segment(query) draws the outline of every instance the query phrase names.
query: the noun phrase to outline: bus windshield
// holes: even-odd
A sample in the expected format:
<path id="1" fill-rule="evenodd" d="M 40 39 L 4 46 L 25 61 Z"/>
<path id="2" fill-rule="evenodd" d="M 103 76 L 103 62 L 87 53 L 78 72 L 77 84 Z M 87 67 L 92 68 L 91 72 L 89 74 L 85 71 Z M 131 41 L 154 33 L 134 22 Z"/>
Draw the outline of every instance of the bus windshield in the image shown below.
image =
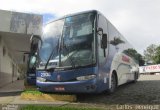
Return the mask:
<path id="1" fill-rule="evenodd" d="M 37 58 L 36 60 L 36 55 L 32 54 L 29 54 L 28 59 L 29 57 L 28 61 L 28 65 L 27 70 L 28 75 L 31 74 L 35 73 L 36 67 L 36 62 Z"/>
<path id="2" fill-rule="evenodd" d="M 38 67 L 39 68 L 44 69 L 47 64 L 47 67 L 58 68 L 77 67 L 81 66 L 85 66 L 95 64 L 96 60 L 95 55 L 95 39 L 94 34 L 95 26 L 94 28 L 95 20 L 95 14 L 93 13 L 83 13 L 85 14 L 81 14 L 73 16 L 66 17 L 66 18 L 55 21 L 47 25 L 44 29 L 43 37 L 42 38 L 43 42 L 42 46 L 39 51 L 40 63 Z"/>

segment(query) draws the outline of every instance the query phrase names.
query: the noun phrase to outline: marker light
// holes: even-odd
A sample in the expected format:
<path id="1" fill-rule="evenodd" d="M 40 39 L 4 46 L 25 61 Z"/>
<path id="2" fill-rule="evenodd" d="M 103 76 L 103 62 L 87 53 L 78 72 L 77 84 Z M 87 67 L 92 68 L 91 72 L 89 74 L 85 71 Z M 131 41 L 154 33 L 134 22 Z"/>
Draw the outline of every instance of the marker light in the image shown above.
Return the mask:
<path id="1" fill-rule="evenodd" d="M 41 82 L 45 82 L 46 80 L 46 79 L 41 77 L 37 77 L 37 81 Z"/>

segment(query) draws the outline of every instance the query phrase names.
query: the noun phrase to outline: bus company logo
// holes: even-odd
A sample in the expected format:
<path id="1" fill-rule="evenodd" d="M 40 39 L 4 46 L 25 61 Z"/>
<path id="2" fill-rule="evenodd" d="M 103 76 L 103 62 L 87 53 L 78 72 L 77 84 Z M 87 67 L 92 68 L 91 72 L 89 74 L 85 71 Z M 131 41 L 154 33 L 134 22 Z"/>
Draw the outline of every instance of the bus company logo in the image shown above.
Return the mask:
<path id="1" fill-rule="evenodd" d="M 61 81 L 61 76 L 59 75 L 57 75 L 57 81 Z"/>
<path id="2" fill-rule="evenodd" d="M 129 63 L 130 63 L 130 61 L 129 57 L 123 55 L 122 57 L 122 61 Z"/>

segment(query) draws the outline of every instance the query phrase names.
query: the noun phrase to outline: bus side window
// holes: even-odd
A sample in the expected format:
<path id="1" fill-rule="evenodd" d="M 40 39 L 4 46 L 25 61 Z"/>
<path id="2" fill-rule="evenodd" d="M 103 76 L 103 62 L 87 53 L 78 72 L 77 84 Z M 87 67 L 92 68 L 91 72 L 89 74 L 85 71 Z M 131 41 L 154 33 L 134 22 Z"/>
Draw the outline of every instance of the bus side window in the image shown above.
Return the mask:
<path id="1" fill-rule="evenodd" d="M 102 47 L 101 49 L 101 43 L 102 35 L 97 34 L 98 36 L 97 35 L 98 39 L 98 52 L 99 64 L 104 64 L 107 56 L 108 54 L 108 48 L 106 48 L 106 57 L 104 57 L 104 51 Z M 103 33 L 108 35 L 107 24 L 107 20 L 105 19 L 106 18 L 101 15 L 99 15 L 98 23 L 98 27 L 102 28 L 103 29 Z"/>

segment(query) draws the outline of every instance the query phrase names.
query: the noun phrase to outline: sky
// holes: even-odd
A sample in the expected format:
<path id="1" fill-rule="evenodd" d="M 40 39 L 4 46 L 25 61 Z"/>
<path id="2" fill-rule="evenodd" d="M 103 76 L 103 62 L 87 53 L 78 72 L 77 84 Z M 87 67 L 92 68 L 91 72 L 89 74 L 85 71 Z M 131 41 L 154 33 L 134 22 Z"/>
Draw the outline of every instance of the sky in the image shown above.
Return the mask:
<path id="1" fill-rule="evenodd" d="M 1 0 L 0 7 L 0 9 L 5 10 L 16 11 L 21 12 L 34 13 L 43 15 L 44 21 L 45 24 L 47 22 L 58 17 L 64 16 L 64 15 L 87 10 L 98 10 L 106 16 L 106 17 L 119 31 L 134 47 L 139 53 L 143 54 L 144 49 L 150 45 L 150 44 L 154 44 L 159 45 L 160 43 L 160 11 L 160 0 L 5 0 Z"/>

